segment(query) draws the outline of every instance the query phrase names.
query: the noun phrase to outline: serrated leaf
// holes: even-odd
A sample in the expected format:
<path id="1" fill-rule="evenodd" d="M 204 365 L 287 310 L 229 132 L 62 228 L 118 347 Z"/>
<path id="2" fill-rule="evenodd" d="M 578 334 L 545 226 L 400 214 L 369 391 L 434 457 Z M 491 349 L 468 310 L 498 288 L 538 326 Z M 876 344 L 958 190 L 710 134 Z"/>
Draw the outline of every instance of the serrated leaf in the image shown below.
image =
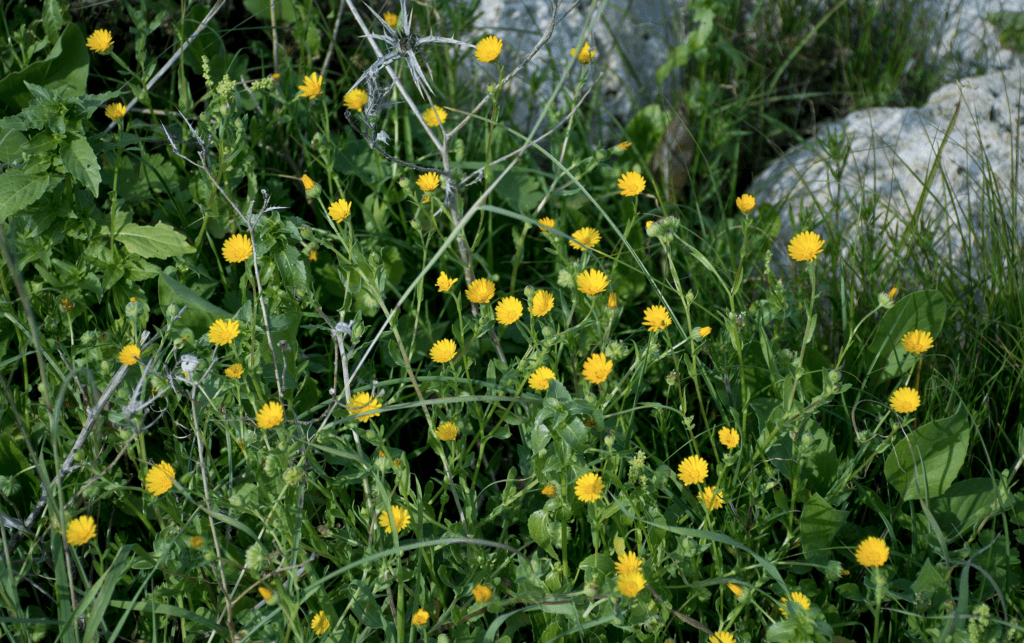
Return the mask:
<path id="1" fill-rule="evenodd" d="M 68 141 L 61 146 L 60 155 L 65 167 L 77 180 L 88 188 L 94 197 L 98 197 L 98 192 L 100 181 L 99 163 L 90 145 L 82 136 L 72 136 L 65 140 Z"/>
<path id="2" fill-rule="evenodd" d="M 162 222 L 152 226 L 143 226 L 132 223 L 125 224 L 116 234 L 116 240 L 124 244 L 126 250 L 147 259 L 165 259 L 195 252 L 195 248 L 188 243 L 186 237 L 168 225 Z"/>
<path id="3" fill-rule="evenodd" d="M 9 169 L 0 176 L 0 223 L 4 222 L 10 217 L 33 203 L 43 196 L 49 184 L 49 176 L 45 174 L 30 174 L 18 169 Z"/>

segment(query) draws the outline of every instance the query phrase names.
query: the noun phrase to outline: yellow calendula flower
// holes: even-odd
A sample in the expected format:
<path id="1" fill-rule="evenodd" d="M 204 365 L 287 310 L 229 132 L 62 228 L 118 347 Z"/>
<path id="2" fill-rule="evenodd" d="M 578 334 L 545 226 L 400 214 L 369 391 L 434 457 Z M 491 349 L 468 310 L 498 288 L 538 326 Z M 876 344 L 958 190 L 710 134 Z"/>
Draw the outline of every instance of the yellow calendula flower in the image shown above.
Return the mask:
<path id="1" fill-rule="evenodd" d="M 887 562 L 889 554 L 889 549 L 884 540 L 871 536 L 861 541 L 856 551 L 856 558 L 859 563 L 866 567 L 881 567 Z"/>
<path id="2" fill-rule="evenodd" d="M 934 343 L 930 332 L 916 329 L 905 334 L 901 339 L 901 345 L 907 353 L 914 355 L 922 354 L 933 347 Z"/>
<path id="3" fill-rule="evenodd" d="M 700 456 L 694 455 L 683 460 L 678 467 L 677 477 L 685 485 L 690 485 L 704 482 L 708 475 L 708 462 Z"/>
<path id="4" fill-rule="evenodd" d="M 324 611 L 320 610 L 319 613 L 314 616 L 311 623 L 311 629 L 316 636 L 321 636 L 328 631 L 330 624 L 329 620 Z"/>
<path id="5" fill-rule="evenodd" d="M 308 254 L 308 260 L 312 263 L 317 261 L 318 259 L 318 254 L 316 249 L 311 249 Z"/>
<path id="6" fill-rule="evenodd" d="M 895 297 L 898 291 L 898 287 L 894 287 L 889 291 L 888 295 L 890 299 L 896 298 Z"/>
<path id="7" fill-rule="evenodd" d="M 804 231 L 792 238 L 788 246 L 788 254 L 795 262 L 813 262 L 823 249 L 824 242 L 814 231 Z"/>
<path id="8" fill-rule="evenodd" d="M 448 292 L 458 280 L 458 278 L 449 277 L 443 270 L 439 276 L 435 284 L 439 292 Z"/>
<path id="9" fill-rule="evenodd" d="M 423 117 L 426 124 L 431 127 L 436 127 L 446 122 L 448 114 L 446 110 L 437 105 L 434 105 L 423 112 Z"/>
<path id="10" fill-rule="evenodd" d="M 616 586 L 620 593 L 627 597 L 631 598 L 636 597 L 639 592 L 643 590 L 646 585 L 646 580 L 641 572 L 631 572 L 617 577 Z"/>
<path id="11" fill-rule="evenodd" d="M 781 601 L 783 606 L 789 601 L 790 600 L 801 605 L 805 610 L 810 609 L 811 604 L 809 598 L 801 592 L 793 592 L 788 600 L 785 596 Z M 783 618 L 788 618 L 788 614 L 784 608 L 784 607 L 779 607 Z"/>
<path id="12" fill-rule="evenodd" d="M 315 72 L 304 77 L 303 82 L 298 88 L 302 96 L 311 100 L 316 98 L 322 94 L 322 87 L 323 77 Z"/>
<path id="13" fill-rule="evenodd" d="M 607 308 L 613 309 L 618 307 L 617 293 L 611 292 L 609 295 L 607 303 Z"/>
<path id="14" fill-rule="evenodd" d="M 395 13 L 388 11 L 383 14 L 382 16 L 385 22 L 393 29 L 397 28 L 398 22 L 398 17 Z"/>
<path id="15" fill-rule="evenodd" d="M 569 242 L 570 247 L 582 251 L 584 247 L 589 248 L 595 247 L 601 240 L 601 235 L 597 230 L 589 227 L 585 227 L 575 231 L 572 235 L 573 241 Z"/>
<path id="16" fill-rule="evenodd" d="M 350 216 L 352 207 L 352 203 L 344 199 L 339 199 L 331 204 L 328 209 L 328 216 L 335 222 L 340 224 Z"/>
<path id="17" fill-rule="evenodd" d="M 673 323 L 667 309 L 663 306 L 655 305 L 647 308 L 644 312 L 644 320 L 641 325 L 648 327 L 648 332 L 658 332 L 668 327 Z"/>
<path id="18" fill-rule="evenodd" d="M 702 489 L 698 496 L 701 501 L 709 511 L 713 511 L 724 506 L 724 501 L 722 492 L 717 490 L 717 487 L 713 486 L 709 486 Z"/>
<path id="19" fill-rule="evenodd" d="M 284 410 L 282 405 L 275 401 L 270 401 L 263 405 L 257 413 L 256 419 L 258 427 L 262 429 L 270 429 L 278 426 L 284 421 Z"/>
<path id="20" fill-rule="evenodd" d="M 302 183 L 305 190 L 309 190 L 313 189 L 316 185 L 315 181 L 307 175 L 303 174 L 301 178 Z"/>
<path id="21" fill-rule="evenodd" d="M 582 374 L 585 380 L 593 384 L 600 384 L 606 381 L 612 370 L 613 362 L 607 359 L 603 352 L 590 355 L 584 363 Z"/>
<path id="22" fill-rule="evenodd" d="M 712 329 L 710 326 L 706 326 L 699 329 L 699 333 L 698 333 L 701 338 L 705 338 L 712 333 Z"/>
<path id="23" fill-rule="evenodd" d="M 728 583 L 727 588 L 737 597 L 741 595 L 743 591 L 742 587 L 736 584 L 732 583 Z"/>
<path id="24" fill-rule="evenodd" d="M 575 494 L 582 502 L 587 503 L 594 502 L 600 498 L 604 489 L 604 485 L 601 477 L 599 474 L 591 472 L 584 475 L 577 479 L 575 486 Z"/>
<path id="25" fill-rule="evenodd" d="M 477 44 L 475 51 L 475 56 L 480 62 L 489 63 L 495 60 L 500 54 L 503 45 L 503 41 L 492 35 L 484 38 Z"/>
<path id="26" fill-rule="evenodd" d="M 626 551 L 617 555 L 618 561 L 613 564 L 617 574 L 622 575 L 634 572 L 642 571 L 643 560 L 634 553 L 630 551 Z"/>
<path id="27" fill-rule="evenodd" d="M 268 588 L 264 586 L 258 586 L 257 590 L 260 595 L 265 601 L 269 601 L 273 595 L 272 591 Z"/>
<path id="28" fill-rule="evenodd" d="M 126 366 L 131 366 L 136 364 L 141 355 L 140 348 L 134 344 L 128 344 L 121 349 L 118 355 L 119 362 Z"/>
<path id="29" fill-rule="evenodd" d="M 890 398 L 889 402 L 892 409 L 898 413 L 911 413 L 917 410 L 920 406 L 921 400 L 917 390 L 909 387 L 903 387 L 896 390 Z"/>
<path id="30" fill-rule="evenodd" d="M 537 223 L 540 228 L 545 232 L 549 232 L 553 230 L 556 224 L 552 218 L 548 217 L 544 217 L 539 219 Z"/>
<path id="31" fill-rule="evenodd" d="M 636 196 L 643 192 L 646 187 L 646 181 L 639 173 L 632 171 L 628 171 L 620 176 L 616 183 L 620 190 L 620 195 L 627 197 Z"/>
<path id="32" fill-rule="evenodd" d="M 458 434 L 458 428 L 453 422 L 447 421 L 439 425 L 435 432 L 435 436 L 442 441 L 454 441 Z"/>
<path id="33" fill-rule="evenodd" d="M 100 29 L 93 31 L 86 40 L 86 45 L 89 50 L 98 53 L 105 53 L 111 49 L 114 43 L 111 32 L 105 29 Z"/>
<path id="34" fill-rule="evenodd" d="M 554 484 L 548 483 L 542 488 L 541 493 L 549 498 L 553 497 L 556 493 L 556 489 Z"/>
<path id="35" fill-rule="evenodd" d="M 576 283 L 579 291 L 591 296 L 599 294 L 605 291 L 609 285 L 609 281 L 606 275 L 601 271 L 594 269 L 590 269 L 576 276 Z"/>
<path id="36" fill-rule="evenodd" d="M 738 446 L 740 438 L 738 433 L 734 428 L 722 427 L 719 432 L 718 435 L 720 443 L 730 450 Z"/>
<path id="37" fill-rule="evenodd" d="M 438 174 L 434 172 L 429 172 L 420 175 L 415 184 L 424 192 L 429 193 L 435 191 L 440 186 L 440 179 Z"/>
<path id="38" fill-rule="evenodd" d="M 66 531 L 66 536 L 68 544 L 72 546 L 80 546 L 85 544 L 97 536 L 95 520 L 91 516 L 85 515 L 69 521 Z"/>
<path id="39" fill-rule="evenodd" d="M 622 150 L 626 150 L 628 149 L 632 146 L 632 142 L 627 141 L 623 141 L 616 145 L 617 148 Z"/>
<path id="40" fill-rule="evenodd" d="M 127 113 L 125 105 L 118 101 L 117 103 L 113 103 L 107 106 L 104 111 L 105 116 L 112 121 L 119 121 L 125 117 Z"/>
<path id="41" fill-rule="evenodd" d="M 429 613 L 422 609 L 419 609 L 413 616 L 411 620 L 413 626 L 418 626 L 425 625 L 429 620 Z"/>
<path id="42" fill-rule="evenodd" d="M 753 210 L 756 205 L 756 201 L 754 197 L 748 194 L 744 194 L 736 199 L 736 204 L 738 208 L 742 213 L 746 214 Z"/>
<path id="43" fill-rule="evenodd" d="M 196 535 L 191 537 L 189 541 L 189 546 L 192 548 L 200 548 L 204 543 L 204 539 L 200 536 Z"/>
<path id="44" fill-rule="evenodd" d="M 151 494 L 156 497 L 164 494 L 173 487 L 173 482 L 176 477 L 174 468 L 165 461 L 161 461 L 158 465 L 151 467 L 147 473 L 146 478 L 146 490 Z"/>
<path id="45" fill-rule="evenodd" d="M 478 278 L 470 283 L 465 293 L 470 302 L 478 304 L 482 304 L 489 303 L 495 293 L 495 283 L 485 278 Z"/>
<path id="46" fill-rule="evenodd" d="M 549 380 L 556 379 L 554 371 L 547 367 L 543 366 L 536 369 L 530 376 L 528 380 L 528 384 L 530 388 L 536 391 L 543 391 L 548 390 L 550 384 Z"/>
<path id="47" fill-rule="evenodd" d="M 222 249 L 222 254 L 225 260 L 230 263 L 238 263 L 246 261 L 253 253 L 253 247 L 249 238 L 240 234 L 235 234 L 227 239 L 224 243 Z"/>
<path id="48" fill-rule="evenodd" d="M 239 363 L 235 363 L 228 367 L 224 370 L 224 374 L 228 377 L 234 379 L 240 379 L 244 371 L 243 366 Z"/>
<path id="49" fill-rule="evenodd" d="M 368 102 L 368 94 L 362 89 L 356 88 L 344 94 L 343 103 L 347 109 L 359 112 L 362 112 L 364 107 Z"/>
<path id="50" fill-rule="evenodd" d="M 520 319 L 523 313 L 523 305 L 516 297 L 505 297 L 499 301 L 495 308 L 495 318 L 498 323 L 505 326 L 511 325 Z"/>
<path id="51" fill-rule="evenodd" d="M 553 309 L 554 301 L 553 294 L 547 291 L 540 290 L 535 292 L 531 302 L 530 311 L 531 315 L 535 317 L 542 317 L 546 315 Z"/>
<path id="52" fill-rule="evenodd" d="M 727 632 L 723 631 L 718 631 L 714 634 L 709 637 L 709 643 L 736 643 L 735 637 L 731 634 Z"/>
<path id="53" fill-rule="evenodd" d="M 391 514 L 394 516 L 395 524 L 399 533 L 404 529 L 408 527 L 411 521 L 410 513 L 398 505 L 391 505 Z M 378 524 L 384 529 L 387 534 L 391 534 L 393 527 L 387 511 L 382 511 L 379 515 L 378 520 Z"/>
<path id="54" fill-rule="evenodd" d="M 239 321 L 231 319 L 228 320 L 218 319 L 209 327 L 208 336 L 210 342 L 218 346 L 224 346 L 232 343 L 234 338 L 238 336 L 240 332 L 239 327 Z"/>
<path id="55" fill-rule="evenodd" d="M 597 52 L 591 49 L 589 43 L 585 41 L 584 45 L 579 52 L 578 54 L 575 48 L 570 49 L 570 55 L 574 57 L 582 64 L 589 64 Z"/>
<path id="56" fill-rule="evenodd" d="M 379 400 L 368 392 L 360 392 L 352 396 L 348 401 L 349 413 L 350 416 L 358 415 L 362 413 L 373 411 L 382 407 L 382 405 Z M 380 416 L 380 413 L 374 413 L 358 418 L 358 421 L 364 423 L 369 422 L 371 418 Z"/>
<path id="57" fill-rule="evenodd" d="M 435 342 L 429 352 L 431 359 L 436 363 L 446 363 L 454 359 L 457 353 L 457 346 L 453 339 L 444 338 Z"/>
<path id="58" fill-rule="evenodd" d="M 477 584 L 472 591 L 474 598 L 477 603 L 482 603 L 489 602 L 493 596 L 492 590 L 488 587 L 481 584 Z"/>

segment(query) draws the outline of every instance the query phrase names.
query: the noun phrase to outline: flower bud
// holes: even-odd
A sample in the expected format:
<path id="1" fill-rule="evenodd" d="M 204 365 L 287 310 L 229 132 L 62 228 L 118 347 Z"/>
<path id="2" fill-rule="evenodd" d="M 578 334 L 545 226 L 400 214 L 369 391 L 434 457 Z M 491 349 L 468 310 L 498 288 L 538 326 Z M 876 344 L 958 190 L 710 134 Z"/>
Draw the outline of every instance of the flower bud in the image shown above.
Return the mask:
<path id="1" fill-rule="evenodd" d="M 261 544 L 257 542 L 250 546 L 246 551 L 245 556 L 246 568 L 255 571 L 262 571 L 266 566 L 268 561 L 266 553 Z"/>

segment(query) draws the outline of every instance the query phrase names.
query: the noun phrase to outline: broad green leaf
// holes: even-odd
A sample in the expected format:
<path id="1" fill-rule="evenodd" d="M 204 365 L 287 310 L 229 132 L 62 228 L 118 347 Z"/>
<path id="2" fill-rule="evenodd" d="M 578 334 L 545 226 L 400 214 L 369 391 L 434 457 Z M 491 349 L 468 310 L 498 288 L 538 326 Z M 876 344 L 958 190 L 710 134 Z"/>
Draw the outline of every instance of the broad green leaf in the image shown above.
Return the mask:
<path id="1" fill-rule="evenodd" d="M 931 500 L 929 505 L 938 525 L 951 541 L 955 537 L 962 536 L 984 518 L 993 516 L 1008 510 L 1014 505 L 1014 498 L 1001 487 L 998 481 L 994 481 L 990 478 L 974 478 L 955 483 L 944 494 Z"/>
<path id="2" fill-rule="evenodd" d="M 160 222 L 153 226 L 143 226 L 132 223 L 128 223 L 118 231 L 115 238 L 122 243 L 128 251 L 147 259 L 162 259 L 194 253 L 195 249 L 187 241 L 186 237 L 165 223 Z"/>
<path id="3" fill-rule="evenodd" d="M 36 201 L 43 196 L 49 184 L 49 176 L 45 174 L 32 174 L 26 173 L 19 169 L 12 168 L 0 175 L 0 223 L 4 222 L 10 217 Z"/>
<path id="4" fill-rule="evenodd" d="M 85 138 L 75 135 L 70 135 L 61 146 L 61 159 L 66 169 L 93 194 L 93 198 L 98 197 L 100 179 L 99 164 L 94 152 Z"/>
<path id="5" fill-rule="evenodd" d="M 844 522 L 849 512 L 836 510 L 825 500 L 815 492 L 803 506 L 799 522 L 802 551 L 806 560 L 813 562 L 829 560 L 830 556 L 828 549 L 834 537 Z"/>
<path id="6" fill-rule="evenodd" d="M 907 373 L 916 364 L 916 357 L 906 354 L 900 343 L 901 338 L 909 331 L 916 329 L 930 332 L 933 337 L 938 336 L 944 324 L 947 304 L 943 296 L 938 291 L 928 290 L 913 293 L 900 299 L 884 316 L 878 326 L 873 340 L 864 350 L 860 359 L 865 371 L 884 380 Z"/>
<path id="7" fill-rule="evenodd" d="M 32 64 L 20 71 L 6 75 L 0 82 L 0 116 L 8 116 L 19 112 L 29 105 L 34 96 L 25 85 L 26 81 L 51 89 L 63 89 L 73 95 L 80 95 L 85 93 L 90 61 L 89 53 L 85 45 L 85 34 L 78 24 L 70 24 L 64 31 L 59 40 L 46 59 Z"/>
<path id="8" fill-rule="evenodd" d="M 19 131 L 6 128 L 0 123 L 0 163 L 9 164 L 21 160 L 21 148 L 28 142 L 28 138 L 24 134 Z"/>
<path id="9" fill-rule="evenodd" d="M 885 477 L 906 500 L 925 498 L 934 498 L 944 493 L 954 482 L 965 460 L 970 433 L 969 413 L 962 403 L 953 416 L 924 425 L 900 441 L 886 459 L 884 470 Z"/>
<path id="10" fill-rule="evenodd" d="M 276 21 L 290 24 L 295 22 L 298 17 L 295 8 L 294 0 L 277 0 L 274 4 L 277 12 Z M 264 20 L 269 23 L 270 21 L 270 0 L 244 0 L 242 5 L 255 16 Z"/>
<path id="11" fill-rule="evenodd" d="M 159 298 L 161 307 L 165 309 L 169 304 L 173 303 L 179 306 L 189 306 L 178 322 L 199 332 L 206 332 L 211 324 L 218 319 L 228 319 L 232 317 L 231 313 L 211 303 L 197 294 L 187 287 L 165 273 L 161 273 L 158 283 Z"/>
<path id="12" fill-rule="evenodd" d="M 147 601 L 139 602 L 133 602 L 118 600 L 113 600 L 108 604 L 115 609 L 128 609 L 141 612 L 145 614 L 157 614 L 169 616 L 175 619 L 180 619 L 186 623 L 192 623 L 200 625 L 208 631 L 217 633 L 222 637 L 227 637 L 228 633 L 226 628 L 198 614 L 175 605 L 161 604 Z"/>

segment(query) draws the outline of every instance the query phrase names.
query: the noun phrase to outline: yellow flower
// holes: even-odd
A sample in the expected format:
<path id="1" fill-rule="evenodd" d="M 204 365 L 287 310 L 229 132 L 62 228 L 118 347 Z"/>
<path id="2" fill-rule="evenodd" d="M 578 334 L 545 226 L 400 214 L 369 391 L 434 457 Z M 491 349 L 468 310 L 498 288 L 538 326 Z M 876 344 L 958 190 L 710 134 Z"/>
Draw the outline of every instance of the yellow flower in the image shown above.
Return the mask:
<path id="1" fill-rule="evenodd" d="M 301 178 L 302 183 L 305 190 L 309 190 L 313 189 L 316 185 L 315 181 L 305 174 L 303 174 Z"/>
<path id="2" fill-rule="evenodd" d="M 429 613 L 422 609 L 419 609 L 413 616 L 411 620 L 413 626 L 419 626 L 424 625 L 428 622 L 429 618 Z"/>
<path id="3" fill-rule="evenodd" d="M 632 572 L 618 576 L 616 585 L 620 593 L 627 597 L 632 598 L 636 596 L 639 592 L 643 590 L 646 584 L 646 580 L 641 572 Z"/>
<path id="4" fill-rule="evenodd" d="M 321 611 L 312 618 L 311 629 L 316 636 L 321 636 L 329 630 L 330 623 L 324 611 Z"/>
<path id="5" fill-rule="evenodd" d="M 617 295 L 612 291 L 609 295 L 607 303 L 607 308 L 613 309 L 618 307 Z"/>
<path id="6" fill-rule="evenodd" d="M 225 241 L 222 248 L 222 254 L 225 260 L 230 263 L 238 263 L 246 261 L 253 254 L 253 247 L 248 237 L 240 234 L 235 234 Z"/>
<path id="7" fill-rule="evenodd" d="M 709 643 L 736 643 L 735 637 L 731 634 L 727 632 L 723 631 L 718 631 L 709 638 Z"/>
<path id="8" fill-rule="evenodd" d="M 704 338 L 708 336 L 712 332 L 712 328 L 709 326 L 705 327 L 703 327 L 699 329 L 699 334 L 701 338 Z"/>
<path id="9" fill-rule="evenodd" d="M 605 291 L 609 284 L 607 276 L 601 271 L 594 269 L 590 269 L 576 276 L 577 289 L 585 294 L 593 296 Z"/>
<path id="10" fill-rule="evenodd" d="M 706 460 L 699 456 L 695 455 L 685 459 L 679 464 L 678 469 L 677 478 L 685 484 L 683 485 L 689 485 L 704 482 L 708 475 L 708 464 Z"/>
<path id="11" fill-rule="evenodd" d="M 234 379 L 240 379 L 244 371 L 242 365 L 239 363 L 235 363 L 225 369 L 224 374 L 228 377 Z"/>
<path id="12" fill-rule="evenodd" d="M 204 539 L 200 536 L 196 535 L 191 537 L 189 541 L 189 546 L 192 548 L 200 548 L 204 543 Z"/>
<path id="13" fill-rule="evenodd" d="M 905 334 L 901 339 L 902 346 L 907 353 L 914 355 L 922 354 L 933 347 L 933 339 L 930 332 L 915 329 Z"/>
<path id="14" fill-rule="evenodd" d="M 258 586 L 257 590 L 260 595 L 265 601 L 269 601 L 273 595 L 272 591 L 268 588 L 263 586 Z"/>
<path id="15" fill-rule="evenodd" d="M 284 410 L 281 404 L 275 401 L 270 401 L 263 405 L 263 407 L 258 411 L 256 416 L 257 426 L 262 429 L 268 429 L 276 427 L 282 423 L 284 419 Z"/>
<path id="16" fill-rule="evenodd" d="M 369 392 L 360 392 L 352 396 L 348 401 L 349 411 L 349 416 L 359 415 L 361 413 L 372 411 L 381 408 L 381 404 L 377 398 L 372 396 Z M 369 422 L 371 417 L 377 417 L 381 415 L 380 413 L 376 413 L 358 418 L 358 421 L 365 423 Z"/>
<path id="17" fill-rule="evenodd" d="M 69 545 L 74 546 L 78 546 L 86 544 L 91 539 L 96 537 L 96 524 L 94 520 L 91 516 L 86 515 L 77 518 L 69 522 L 66 531 L 66 537 Z"/>
<path id="18" fill-rule="evenodd" d="M 173 487 L 173 482 L 176 477 L 174 469 L 171 465 L 162 460 L 158 465 L 151 467 L 147 473 L 146 478 L 146 490 L 155 497 L 162 495 L 168 491 Z"/>
<path id="19" fill-rule="evenodd" d="M 550 384 L 549 380 L 557 378 L 553 370 L 545 366 L 542 366 L 535 370 L 530 376 L 528 380 L 528 384 L 530 388 L 536 391 L 543 391 L 548 390 Z"/>
<path id="20" fill-rule="evenodd" d="M 498 302 L 495 308 L 495 318 L 498 323 L 505 326 L 511 325 L 520 319 L 523 313 L 523 305 L 517 298 L 509 296 L 502 299 Z"/>
<path id="21" fill-rule="evenodd" d="M 720 443 L 730 450 L 738 446 L 740 438 L 738 433 L 734 428 L 722 427 L 718 434 Z"/>
<path id="22" fill-rule="evenodd" d="M 439 106 L 434 105 L 430 108 L 429 108 L 423 112 L 423 117 L 426 124 L 431 127 L 437 127 L 441 124 L 446 123 L 448 112 Z"/>
<path id="23" fill-rule="evenodd" d="M 105 53 L 112 48 L 114 42 L 110 31 L 105 29 L 97 29 L 87 38 L 86 43 L 88 49 L 94 52 L 101 53 Z"/>
<path id="24" fill-rule="evenodd" d="M 756 205 L 756 201 L 754 197 L 748 194 L 744 194 L 736 199 L 736 205 L 741 212 L 745 214 L 749 213 Z"/>
<path id="25" fill-rule="evenodd" d="M 556 490 L 554 484 L 549 483 L 542 488 L 541 493 L 550 498 L 555 496 Z"/>
<path id="26" fill-rule="evenodd" d="M 781 600 L 783 607 L 790 599 L 791 600 L 801 605 L 805 610 L 810 609 L 811 604 L 808 597 L 800 592 L 793 592 L 789 598 L 791 599 L 783 598 Z M 783 618 L 788 618 L 788 615 L 784 607 L 779 608 Z"/>
<path id="27" fill-rule="evenodd" d="M 385 12 L 382 17 L 387 24 L 393 29 L 397 28 L 398 22 L 398 16 L 392 12 Z"/>
<path id="28" fill-rule="evenodd" d="M 600 384 L 606 381 L 613 367 L 613 362 L 607 359 L 604 353 L 594 353 L 586 360 L 583 366 L 582 374 L 585 380 L 593 384 Z"/>
<path id="29" fill-rule="evenodd" d="M 61 299 L 61 307 L 65 312 L 69 312 L 75 308 L 75 303 L 66 297 Z M 130 301 L 136 301 L 133 296 Z"/>
<path id="30" fill-rule="evenodd" d="M 912 413 L 920 407 L 921 399 L 916 389 L 908 387 L 903 387 L 896 390 L 892 395 L 889 400 L 891 408 L 898 413 Z"/>
<path id="31" fill-rule="evenodd" d="M 311 249 L 309 252 L 308 256 L 308 260 L 312 263 L 312 262 L 316 262 L 318 259 L 318 254 L 316 249 Z"/>
<path id="32" fill-rule="evenodd" d="M 617 574 L 624 575 L 629 573 L 642 571 L 642 567 L 643 561 L 634 553 L 630 551 L 626 551 L 618 555 L 618 561 L 613 564 Z"/>
<path id="33" fill-rule="evenodd" d="M 601 235 L 597 230 L 589 227 L 585 227 L 578 230 L 571 235 L 574 240 L 569 242 L 570 247 L 582 251 L 584 247 L 591 248 L 595 247 L 601 240 Z"/>
<path id="34" fill-rule="evenodd" d="M 728 583 L 727 586 L 730 591 L 737 597 L 741 595 L 743 591 L 742 587 L 736 584 L 732 583 Z"/>
<path id="35" fill-rule="evenodd" d="M 105 108 L 104 112 L 108 119 L 112 121 L 118 121 L 124 118 L 127 113 L 124 103 L 118 102 L 109 105 Z"/>
<path id="36" fill-rule="evenodd" d="M 432 192 L 438 188 L 440 184 L 440 182 L 438 174 L 434 172 L 429 172 L 420 175 L 415 184 L 423 191 L 428 193 Z"/>
<path id="37" fill-rule="evenodd" d="M 590 49 L 589 43 L 586 42 L 578 54 L 575 48 L 570 50 L 570 55 L 577 58 L 578 61 L 582 64 L 589 64 L 597 52 Z"/>
<path id="38" fill-rule="evenodd" d="M 888 295 L 890 299 L 893 299 L 896 295 L 898 291 L 898 287 L 894 287 L 889 291 Z"/>
<path id="39" fill-rule="evenodd" d="M 495 293 L 495 283 L 485 278 L 478 278 L 471 282 L 465 293 L 470 302 L 478 304 L 483 304 L 488 303 L 493 297 Z"/>
<path id="40" fill-rule="evenodd" d="M 444 271 L 442 271 L 435 284 L 439 292 L 448 292 L 458 280 L 458 278 L 448 277 Z"/>
<path id="41" fill-rule="evenodd" d="M 865 539 L 859 544 L 855 554 L 858 563 L 866 567 L 881 567 L 887 562 L 889 554 L 889 549 L 884 540 L 873 536 Z"/>
<path id="42" fill-rule="evenodd" d="M 435 436 L 442 441 L 453 441 L 457 438 L 458 430 L 457 426 L 453 422 L 447 421 L 438 426 L 438 427 L 435 431 Z"/>
<path id="43" fill-rule="evenodd" d="M 638 195 L 643 192 L 646 187 L 646 181 L 638 172 L 630 171 L 621 175 L 617 182 L 620 191 L 620 195 L 629 197 Z"/>
<path id="44" fill-rule="evenodd" d="M 619 143 L 616 147 L 620 149 L 625 150 L 631 147 L 632 143 L 628 141 L 624 141 Z"/>
<path id="45" fill-rule="evenodd" d="M 600 498 L 603 492 L 604 485 L 600 475 L 592 472 L 583 475 L 576 481 L 575 488 L 575 494 L 584 503 L 594 502 Z"/>
<path id="46" fill-rule="evenodd" d="M 494 61 L 500 54 L 503 45 L 503 41 L 492 35 L 484 38 L 476 45 L 475 56 L 480 62 L 488 63 Z"/>
<path id="47" fill-rule="evenodd" d="M 352 203 L 344 199 L 339 199 L 331 204 L 328 209 L 328 216 L 337 223 L 341 223 L 351 215 Z"/>
<path id="48" fill-rule="evenodd" d="M 141 354 L 141 352 L 138 346 L 134 344 L 129 344 L 124 346 L 118 354 L 118 358 L 121 363 L 126 366 L 131 366 L 136 364 Z"/>
<path id="49" fill-rule="evenodd" d="M 492 590 L 488 587 L 481 584 L 477 584 L 472 591 L 474 598 L 477 603 L 482 603 L 489 602 L 493 596 Z"/>
<path id="50" fill-rule="evenodd" d="M 805 231 L 792 238 L 788 246 L 788 252 L 790 257 L 797 262 L 814 261 L 817 255 L 821 253 L 825 242 L 814 231 Z"/>
<path id="51" fill-rule="evenodd" d="M 553 308 L 554 302 L 553 294 L 547 291 L 540 290 L 535 292 L 531 305 L 530 310 L 531 315 L 535 317 L 542 317 L 549 313 Z"/>
<path id="52" fill-rule="evenodd" d="M 703 488 L 699 495 L 700 500 L 709 511 L 713 511 L 724 506 L 724 499 L 721 491 L 717 491 L 717 487 L 713 486 Z"/>
<path id="53" fill-rule="evenodd" d="M 364 107 L 368 102 L 368 94 L 362 89 L 356 88 L 344 94 L 343 103 L 347 109 L 362 112 Z"/>
<path id="54" fill-rule="evenodd" d="M 395 523 L 399 533 L 404 529 L 410 525 L 410 513 L 398 505 L 391 505 L 391 513 L 394 517 Z M 392 524 L 389 518 L 387 511 L 383 511 L 379 514 L 378 523 L 388 534 L 392 534 Z"/>
<path id="55" fill-rule="evenodd" d="M 210 342 L 218 346 L 224 346 L 233 342 L 233 339 L 239 335 L 239 322 L 236 320 L 226 320 L 218 319 L 209 327 L 208 336 Z"/>
<path id="56" fill-rule="evenodd" d="M 323 78 L 315 72 L 310 75 L 305 76 L 302 84 L 298 87 L 302 96 L 311 100 L 314 99 L 322 94 L 322 84 Z"/>
<path id="57" fill-rule="evenodd" d="M 642 323 L 643 326 L 647 326 L 649 332 L 658 332 L 668 327 L 673 323 L 667 309 L 663 306 L 655 305 L 647 308 L 644 312 L 644 320 Z"/>
<path id="58" fill-rule="evenodd" d="M 454 359 L 457 353 L 457 344 L 451 339 L 446 338 L 437 341 L 430 350 L 430 357 L 436 363 L 446 363 Z"/>
<path id="59" fill-rule="evenodd" d="M 548 217 L 544 217 L 539 219 L 537 223 L 541 228 L 543 232 L 549 232 L 553 230 L 555 226 L 555 222 L 552 218 Z"/>

